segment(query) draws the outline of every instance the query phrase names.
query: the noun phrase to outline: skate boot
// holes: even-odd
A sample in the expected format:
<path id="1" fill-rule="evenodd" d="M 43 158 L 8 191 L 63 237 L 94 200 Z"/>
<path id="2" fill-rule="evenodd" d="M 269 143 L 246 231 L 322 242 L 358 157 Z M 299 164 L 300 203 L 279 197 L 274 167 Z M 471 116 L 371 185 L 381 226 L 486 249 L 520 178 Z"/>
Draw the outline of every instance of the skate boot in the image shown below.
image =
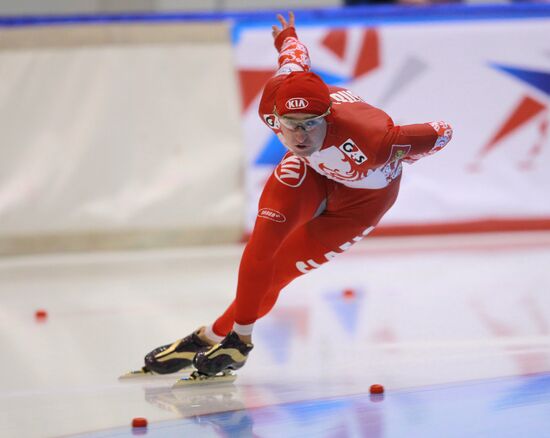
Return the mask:
<path id="1" fill-rule="evenodd" d="M 186 337 L 173 343 L 156 348 L 145 356 L 145 369 L 156 374 L 169 374 L 177 372 L 182 369 L 192 366 L 195 355 L 199 352 L 208 350 L 212 346 L 201 340 L 198 335 L 200 329 Z"/>
<path id="2" fill-rule="evenodd" d="M 203 351 L 197 354 L 193 362 L 199 374 L 210 376 L 214 376 L 219 373 L 224 372 L 228 372 L 239 369 L 245 364 L 247 357 L 254 345 L 248 344 L 240 340 L 239 336 L 234 332 L 230 332 L 220 343 L 212 347 L 207 351 Z"/>

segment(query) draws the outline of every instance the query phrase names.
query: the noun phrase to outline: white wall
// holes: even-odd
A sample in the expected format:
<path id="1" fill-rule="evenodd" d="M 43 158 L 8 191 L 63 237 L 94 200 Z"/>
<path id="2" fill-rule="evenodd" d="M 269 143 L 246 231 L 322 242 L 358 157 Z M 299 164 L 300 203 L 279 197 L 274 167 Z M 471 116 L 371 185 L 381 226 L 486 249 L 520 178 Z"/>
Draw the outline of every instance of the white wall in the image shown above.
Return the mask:
<path id="1" fill-rule="evenodd" d="M 17 49 L 3 48 L 0 52 L 0 213 L 0 252 L 30 250 L 32 246 L 43 246 L 47 237 L 54 246 L 70 235 L 75 247 L 84 235 L 92 246 L 117 246 L 115 236 L 120 233 L 155 242 L 154 234 L 174 231 L 176 236 L 162 238 L 168 243 L 176 241 L 198 243 L 209 241 L 236 240 L 240 234 L 243 205 L 239 175 L 242 154 L 237 91 L 228 38 L 212 41 L 192 41 L 157 41 L 163 26 L 155 26 L 156 42 L 152 45 L 145 36 L 142 41 L 99 42 L 99 37 L 70 48 L 71 29 L 65 29 L 45 47 Z M 48 28 L 28 33 L 40 45 L 40 31 L 47 38 Z M 202 28 L 205 34 L 219 34 L 219 29 Z M 109 26 L 95 28 L 97 33 L 109 33 Z M 18 36 L 24 41 L 25 31 Z"/>

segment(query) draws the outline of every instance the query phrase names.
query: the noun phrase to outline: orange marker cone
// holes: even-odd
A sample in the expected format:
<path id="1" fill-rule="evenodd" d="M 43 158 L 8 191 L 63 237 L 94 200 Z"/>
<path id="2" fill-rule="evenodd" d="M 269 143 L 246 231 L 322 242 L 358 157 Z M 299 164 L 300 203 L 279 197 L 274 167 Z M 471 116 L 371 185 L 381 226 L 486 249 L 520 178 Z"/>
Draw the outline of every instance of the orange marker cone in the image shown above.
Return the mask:
<path id="1" fill-rule="evenodd" d="M 354 290 L 352 289 L 346 289 L 342 291 L 342 298 L 346 300 L 352 300 L 356 298 L 356 294 Z"/>
<path id="2" fill-rule="evenodd" d="M 384 393 L 384 389 L 383 385 L 378 384 L 374 384 L 370 386 L 370 393 L 373 394 L 382 394 Z"/>
<path id="3" fill-rule="evenodd" d="M 132 427 L 135 428 L 146 428 L 148 423 L 146 418 L 138 417 L 137 417 L 132 420 Z"/>
<path id="4" fill-rule="evenodd" d="M 40 310 L 36 310 L 35 315 L 36 320 L 40 321 L 41 322 L 45 321 L 47 319 L 48 315 L 47 311 L 42 309 L 38 309 Z"/>

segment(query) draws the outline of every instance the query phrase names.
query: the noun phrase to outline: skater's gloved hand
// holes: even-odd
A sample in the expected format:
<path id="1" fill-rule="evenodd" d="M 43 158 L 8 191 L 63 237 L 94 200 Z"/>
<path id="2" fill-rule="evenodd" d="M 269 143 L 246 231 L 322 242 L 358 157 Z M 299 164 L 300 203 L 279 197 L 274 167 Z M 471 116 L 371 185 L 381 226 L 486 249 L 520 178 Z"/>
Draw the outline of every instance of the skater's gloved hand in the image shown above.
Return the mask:
<path id="1" fill-rule="evenodd" d="M 289 11 L 288 16 L 288 23 L 283 15 L 279 14 L 276 16 L 283 28 L 279 28 L 276 24 L 272 26 L 272 37 L 273 35 L 275 45 L 278 51 L 280 51 L 284 39 L 291 36 L 297 38 L 295 27 L 295 19 L 293 11 Z"/>

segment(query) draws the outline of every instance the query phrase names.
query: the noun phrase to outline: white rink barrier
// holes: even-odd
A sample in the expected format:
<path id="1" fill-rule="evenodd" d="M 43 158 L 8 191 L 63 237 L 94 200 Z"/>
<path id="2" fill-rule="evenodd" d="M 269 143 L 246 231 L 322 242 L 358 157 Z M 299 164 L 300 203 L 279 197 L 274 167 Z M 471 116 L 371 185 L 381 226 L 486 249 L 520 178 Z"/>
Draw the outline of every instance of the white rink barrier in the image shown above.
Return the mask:
<path id="1" fill-rule="evenodd" d="M 234 21 L 232 39 L 224 21 L 80 24 L 0 28 L 0 255 L 29 252 L 124 248 L 234 242 L 251 228 L 261 187 L 284 149 L 257 117 L 258 92 L 275 68 L 276 56 L 269 31 L 275 19 L 267 13 L 255 20 L 250 17 Z M 546 44 L 550 37 L 550 8 L 543 5 L 522 5 L 518 16 L 504 19 L 456 20 L 429 21 L 432 14 L 456 13 L 457 7 L 422 8 L 422 15 L 404 22 L 391 18 L 394 9 L 373 9 L 371 22 L 343 10 L 297 14 L 300 36 L 310 49 L 314 67 L 328 82 L 347 85 L 369 102 L 386 110 L 400 124 L 445 119 L 454 125 L 455 138 L 444 151 L 405 168 L 401 196 L 376 232 L 400 233 L 478 229 L 550 228 L 548 117 L 548 78 L 550 67 Z"/>
<path id="2" fill-rule="evenodd" d="M 220 24 L 180 24 L 140 24 L 2 29 L 0 39 L 0 129 L 2 133 L 0 169 L 0 254 L 54 250 L 131 247 L 237 241 L 241 236 L 243 201 L 239 172 L 243 158 L 238 106 L 237 85 L 232 64 L 228 26 Z"/>

